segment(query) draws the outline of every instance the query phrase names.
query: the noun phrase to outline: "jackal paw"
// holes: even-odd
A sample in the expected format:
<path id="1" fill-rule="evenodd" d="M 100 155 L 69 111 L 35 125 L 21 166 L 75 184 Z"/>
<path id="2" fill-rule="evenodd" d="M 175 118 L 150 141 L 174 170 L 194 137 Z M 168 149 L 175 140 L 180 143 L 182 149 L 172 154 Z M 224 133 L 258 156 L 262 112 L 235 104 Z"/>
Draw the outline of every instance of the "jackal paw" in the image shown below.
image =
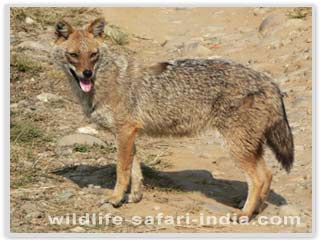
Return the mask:
<path id="1" fill-rule="evenodd" d="M 265 203 L 261 203 L 257 209 L 256 209 L 254 213 L 257 214 L 259 214 L 263 212 L 264 210 L 264 209 L 269 205 Z"/>
<path id="2" fill-rule="evenodd" d="M 252 214 L 249 214 L 245 212 L 240 210 L 237 210 L 233 212 L 230 215 L 230 219 L 232 222 L 243 223 L 249 222 L 251 220 Z"/>
<path id="3" fill-rule="evenodd" d="M 143 196 L 141 192 L 133 192 L 131 193 L 126 195 L 126 202 L 129 203 L 136 203 L 141 201 L 142 197 Z"/>
<path id="4" fill-rule="evenodd" d="M 104 203 L 108 203 L 112 204 L 113 207 L 117 208 L 121 206 L 124 202 L 124 200 L 125 200 L 123 196 L 119 195 L 111 195 L 111 196 L 107 198 L 104 202 Z"/>

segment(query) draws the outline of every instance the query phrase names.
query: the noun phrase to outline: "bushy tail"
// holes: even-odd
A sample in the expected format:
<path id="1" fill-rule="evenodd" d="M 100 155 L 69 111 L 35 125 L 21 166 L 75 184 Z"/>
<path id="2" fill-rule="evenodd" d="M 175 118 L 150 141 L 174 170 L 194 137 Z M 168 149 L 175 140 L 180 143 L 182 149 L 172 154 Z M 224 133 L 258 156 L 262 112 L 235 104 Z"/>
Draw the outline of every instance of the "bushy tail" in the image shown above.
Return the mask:
<path id="1" fill-rule="evenodd" d="M 292 167 L 294 159 L 294 146 L 292 133 L 287 118 L 284 106 L 282 99 L 281 98 L 282 103 L 283 115 L 283 119 L 280 120 L 274 123 L 274 124 L 266 133 L 267 144 L 268 144 L 274 153 L 277 159 L 281 164 L 284 169 L 289 173 Z"/>

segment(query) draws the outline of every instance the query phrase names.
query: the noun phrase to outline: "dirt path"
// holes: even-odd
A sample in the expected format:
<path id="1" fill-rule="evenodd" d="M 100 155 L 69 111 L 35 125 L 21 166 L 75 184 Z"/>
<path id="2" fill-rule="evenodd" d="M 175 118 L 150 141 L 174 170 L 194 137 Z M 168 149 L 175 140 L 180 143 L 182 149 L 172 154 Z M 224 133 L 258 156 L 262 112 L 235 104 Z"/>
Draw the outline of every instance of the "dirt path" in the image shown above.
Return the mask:
<path id="1" fill-rule="evenodd" d="M 47 148 L 32 149 L 42 174 L 34 179 L 43 178 L 41 183 L 34 182 L 12 189 L 13 217 L 12 224 L 14 230 L 39 231 L 50 231 L 63 230 L 69 232 L 108 232 L 112 231 L 123 232 L 131 231 L 140 232 L 311 232 L 312 200 L 312 171 L 312 132 L 311 121 L 312 117 L 311 14 L 302 17 L 292 9 L 250 8 L 110 8 L 101 10 L 110 26 L 115 25 L 128 35 L 129 41 L 125 48 L 135 52 L 136 57 L 147 64 L 155 61 L 188 57 L 214 57 L 218 56 L 234 60 L 270 74 L 280 86 L 285 95 L 285 102 L 290 123 L 292 127 L 295 140 L 295 164 L 289 176 L 283 171 L 269 150 L 266 151 L 265 158 L 274 175 L 271 192 L 263 215 L 270 217 L 298 214 L 301 218 L 301 225 L 265 225 L 251 224 L 246 226 L 230 225 L 201 226 L 197 223 L 177 225 L 145 225 L 136 227 L 129 224 L 122 226 L 84 227 L 43 225 L 46 221 L 45 217 L 34 218 L 30 217 L 26 219 L 23 213 L 24 205 L 30 204 L 35 208 L 34 212 L 50 214 L 63 214 L 67 212 L 108 212 L 128 218 L 135 215 L 144 216 L 161 213 L 174 216 L 188 214 L 195 218 L 204 215 L 222 216 L 243 204 L 247 189 L 244 177 L 230 158 L 221 138 L 217 133 L 211 132 L 199 137 L 186 139 L 140 139 L 138 152 L 144 164 L 145 192 L 143 200 L 139 203 L 126 205 L 118 209 L 114 209 L 106 204 L 97 209 L 97 203 L 107 194 L 111 192 L 115 179 L 113 140 L 110 135 L 98 129 L 98 137 L 110 143 L 110 147 L 106 149 L 64 149 L 57 153 L 56 142 L 64 135 L 75 132 L 77 128 L 87 126 L 88 122 L 81 116 L 77 105 L 73 103 L 62 75 L 51 69 L 50 76 L 63 80 L 57 84 L 42 83 L 40 88 L 31 90 L 33 97 L 25 101 L 31 102 L 38 108 L 48 107 L 48 116 L 36 111 L 40 119 L 55 114 L 56 118 L 48 120 L 46 127 L 41 124 L 40 129 L 45 129 L 54 136 Z M 35 97 L 42 92 L 50 92 L 59 96 L 70 98 L 70 101 L 59 99 L 52 104 L 35 101 Z M 39 186 L 46 187 L 44 191 L 29 197 L 30 201 L 23 201 L 24 191 L 39 191 Z M 17 144 L 12 150 L 27 152 L 26 146 Z M 12 101 L 20 111 L 21 100 L 17 95 Z M 17 181 L 17 167 L 14 163 L 13 181 Z M 10 88 L 20 92 L 19 82 Z M 268 20 L 259 30 L 259 26 L 266 17 Z M 44 36 L 48 36 L 49 29 L 45 31 Z M 24 162 L 30 161 L 26 155 Z"/>

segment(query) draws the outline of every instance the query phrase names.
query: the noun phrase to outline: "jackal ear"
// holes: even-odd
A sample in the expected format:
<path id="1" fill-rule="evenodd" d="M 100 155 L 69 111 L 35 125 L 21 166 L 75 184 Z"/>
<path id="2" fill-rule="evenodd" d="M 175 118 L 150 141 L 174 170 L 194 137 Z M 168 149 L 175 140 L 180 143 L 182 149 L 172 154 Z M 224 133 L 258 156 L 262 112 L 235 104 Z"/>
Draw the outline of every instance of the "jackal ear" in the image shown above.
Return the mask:
<path id="1" fill-rule="evenodd" d="M 106 22 L 104 18 L 98 18 L 89 24 L 89 25 L 86 30 L 94 35 L 94 37 L 102 37 L 104 32 L 104 27 L 105 29 Z"/>
<path id="2" fill-rule="evenodd" d="M 57 21 L 55 28 L 55 33 L 58 38 L 63 37 L 65 39 L 67 39 L 69 36 L 74 30 L 74 28 L 67 22 L 63 20 L 58 22 Z"/>

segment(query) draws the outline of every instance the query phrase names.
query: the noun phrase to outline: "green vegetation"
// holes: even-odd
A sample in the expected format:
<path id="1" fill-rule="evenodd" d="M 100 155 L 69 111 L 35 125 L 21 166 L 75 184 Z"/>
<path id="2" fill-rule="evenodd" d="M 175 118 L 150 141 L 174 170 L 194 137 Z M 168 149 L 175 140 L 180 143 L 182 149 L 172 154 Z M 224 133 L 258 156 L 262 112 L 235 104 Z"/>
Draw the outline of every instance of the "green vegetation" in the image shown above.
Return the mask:
<path id="1" fill-rule="evenodd" d="M 36 139 L 42 139 L 45 137 L 43 132 L 38 128 L 34 126 L 31 122 L 23 121 L 19 122 L 11 122 L 10 127 L 10 142 L 17 143 L 15 142 L 22 143 L 29 143 Z"/>

